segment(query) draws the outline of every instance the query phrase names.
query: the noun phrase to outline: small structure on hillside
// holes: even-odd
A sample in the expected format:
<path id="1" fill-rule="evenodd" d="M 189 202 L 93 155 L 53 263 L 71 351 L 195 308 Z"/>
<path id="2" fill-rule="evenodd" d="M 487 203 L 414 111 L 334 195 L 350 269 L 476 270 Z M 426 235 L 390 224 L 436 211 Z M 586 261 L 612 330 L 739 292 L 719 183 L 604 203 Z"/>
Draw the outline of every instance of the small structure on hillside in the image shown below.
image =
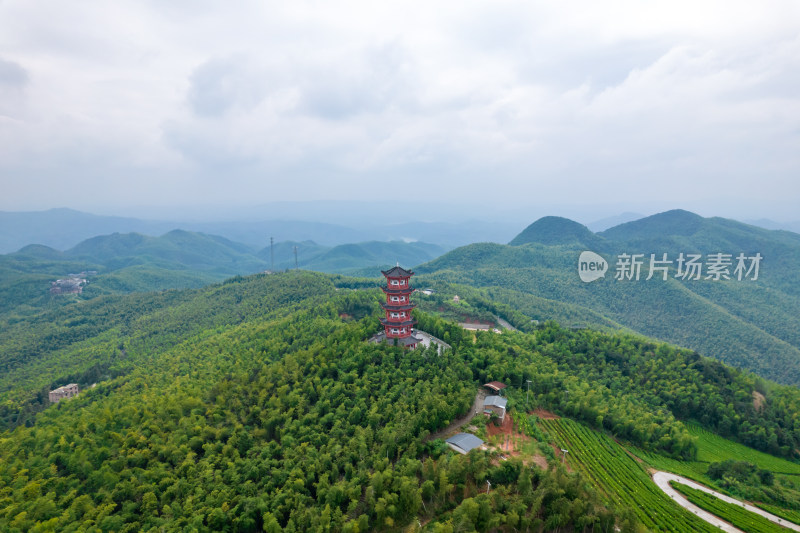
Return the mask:
<path id="1" fill-rule="evenodd" d="M 75 397 L 79 394 L 79 388 L 76 383 L 72 383 L 67 385 L 63 386 L 49 392 L 49 401 L 52 403 L 57 403 L 63 399 Z"/>
<path id="2" fill-rule="evenodd" d="M 484 399 L 484 406 L 483 410 L 484 414 L 489 415 L 494 414 L 498 416 L 501 422 L 503 422 L 506 414 L 507 398 L 501 396 L 494 395 L 488 396 Z"/>
<path id="3" fill-rule="evenodd" d="M 410 285 L 410 278 L 415 273 L 404 269 L 398 265 L 389 270 L 382 272 L 386 279 L 386 286 L 381 288 L 386 296 L 386 301 L 380 305 L 385 310 L 385 317 L 380 320 L 384 328 L 384 335 L 387 340 L 396 339 L 398 344 L 410 349 L 415 349 L 422 339 L 414 334 L 413 326 L 416 322 L 410 313 L 416 305 L 411 302 L 410 296 L 414 289 Z"/>
<path id="4" fill-rule="evenodd" d="M 502 390 L 508 387 L 504 383 L 497 381 L 493 381 L 482 385 L 491 392 L 497 395 L 502 395 Z"/>
<path id="5" fill-rule="evenodd" d="M 484 443 L 481 439 L 474 435 L 467 433 L 458 433 L 445 441 L 453 450 L 459 453 L 466 454 L 473 449 L 481 447 Z"/>
<path id="6" fill-rule="evenodd" d="M 49 291 L 51 295 L 82 294 L 83 286 L 87 284 L 87 279 L 76 277 L 69 277 L 65 279 L 60 279 L 50 282 L 51 284 Z"/>

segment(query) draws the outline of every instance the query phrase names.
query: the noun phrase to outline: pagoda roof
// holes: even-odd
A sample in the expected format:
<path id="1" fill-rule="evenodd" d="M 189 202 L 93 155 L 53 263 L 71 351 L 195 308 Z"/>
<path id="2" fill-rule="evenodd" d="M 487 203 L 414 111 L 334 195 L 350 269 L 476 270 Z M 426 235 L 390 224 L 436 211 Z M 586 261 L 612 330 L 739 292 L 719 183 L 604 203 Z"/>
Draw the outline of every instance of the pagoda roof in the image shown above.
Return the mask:
<path id="1" fill-rule="evenodd" d="M 381 318 L 380 321 L 384 326 L 399 327 L 410 326 L 416 324 L 416 320 L 412 319 L 399 322 L 392 321 L 385 318 Z"/>
<path id="2" fill-rule="evenodd" d="M 409 301 L 405 303 L 389 303 L 381 302 L 380 304 L 383 309 L 390 310 L 409 310 L 415 308 L 417 304 Z"/>
<path id="3" fill-rule="evenodd" d="M 382 286 L 381 288 L 385 293 L 389 294 L 398 295 L 407 294 L 409 295 L 417 289 L 409 287 L 401 288 L 391 288 Z"/>
<path id="4" fill-rule="evenodd" d="M 406 346 L 419 344 L 423 339 L 412 335 L 408 337 L 397 338 L 399 344 Z"/>
<path id="5" fill-rule="evenodd" d="M 380 331 L 369 340 L 372 342 L 392 342 L 397 341 L 398 345 L 409 346 L 416 345 L 423 342 L 423 338 L 419 337 L 412 333 L 410 336 L 404 337 L 393 337 L 388 340 L 384 331 Z"/>
<path id="6" fill-rule="evenodd" d="M 406 270 L 398 265 L 386 271 L 381 271 L 384 276 L 388 277 L 392 277 L 403 278 L 410 277 L 414 275 L 413 271 Z"/>

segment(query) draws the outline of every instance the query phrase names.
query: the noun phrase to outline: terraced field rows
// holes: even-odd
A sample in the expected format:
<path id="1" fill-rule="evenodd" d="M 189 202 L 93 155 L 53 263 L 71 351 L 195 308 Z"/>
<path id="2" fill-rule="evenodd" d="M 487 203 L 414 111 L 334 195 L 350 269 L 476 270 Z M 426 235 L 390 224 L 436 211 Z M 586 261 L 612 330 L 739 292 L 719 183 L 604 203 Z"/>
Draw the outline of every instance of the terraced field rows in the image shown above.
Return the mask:
<path id="1" fill-rule="evenodd" d="M 740 507 L 723 501 L 712 495 L 680 483 L 671 482 L 671 486 L 686 497 L 690 502 L 707 511 L 719 517 L 747 533 L 786 533 L 786 529 L 766 519 Z"/>
<path id="2" fill-rule="evenodd" d="M 770 513 L 788 520 L 796 524 L 800 525 L 800 512 L 791 510 L 784 509 L 777 506 L 761 503 L 754 503 L 754 505 Z"/>
<path id="3" fill-rule="evenodd" d="M 602 488 L 609 504 L 627 506 L 633 509 L 637 516 L 649 530 L 682 533 L 689 531 L 696 532 L 714 532 L 719 530 L 685 510 L 674 502 L 653 483 L 642 465 L 635 460 L 619 445 L 611 439 L 580 424 L 567 419 L 543 420 L 539 422 L 548 433 L 553 436 L 560 446 L 568 450 L 567 459 L 570 465 L 591 479 Z"/>
<path id="4" fill-rule="evenodd" d="M 800 475 L 800 464 L 799 464 L 764 453 L 726 439 L 692 424 L 689 428 L 690 434 L 698 438 L 698 461 L 707 463 L 724 461 L 730 459 L 750 462 L 761 468 L 777 473 Z"/>

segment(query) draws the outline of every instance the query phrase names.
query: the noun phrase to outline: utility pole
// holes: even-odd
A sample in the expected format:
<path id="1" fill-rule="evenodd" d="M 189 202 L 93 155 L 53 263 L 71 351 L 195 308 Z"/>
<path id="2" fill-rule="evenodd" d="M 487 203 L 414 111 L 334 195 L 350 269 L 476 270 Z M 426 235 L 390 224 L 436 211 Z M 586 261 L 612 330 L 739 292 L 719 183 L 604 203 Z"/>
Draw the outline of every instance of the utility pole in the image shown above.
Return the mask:
<path id="1" fill-rule="evenodd" d="M 274 272 L 274 249 L 273 251 L 274 243 L 274 238 L 270 236 L 270 251 L 271 267 L 271 271 Z"/>
<path id="2" fill-rule="evenodd" d="M 529 392 L 530 388 L 531 380 L 527 379 L 529 380 L 526 380 L 527 384 L 526 401 L 526 409 L 528 406 Z"/>

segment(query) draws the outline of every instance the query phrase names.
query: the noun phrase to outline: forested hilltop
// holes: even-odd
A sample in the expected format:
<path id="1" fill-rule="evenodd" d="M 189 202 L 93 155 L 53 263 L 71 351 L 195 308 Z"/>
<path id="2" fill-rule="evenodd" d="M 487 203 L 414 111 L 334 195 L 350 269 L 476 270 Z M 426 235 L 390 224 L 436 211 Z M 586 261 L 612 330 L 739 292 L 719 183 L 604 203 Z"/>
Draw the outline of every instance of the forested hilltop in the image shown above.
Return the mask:
<path id="1" fill-rule="evenodd" d="M 702 354 L 782 383 L 800 385 L 800 235 L 785 231 L 771 231 L 722 218 L 705 218 L 685 211 L 675 210 L 627 223 L 597 234 L 575 222 L 557 217 L 546 217 L 533 223 L 508 244 L 479 243 L 461 247 L 415 269 L 428 283 L 453 282 L 491 289 L 496 300 L 503 301 L 541 321 L 551 316 L 530 305 L 531 298 L 550 301 L 554 308 L 568 303 L 576 312 L 574 319 L 564 325 L 604 327 L 613 322 L 638 333 L 696 350 Z M 588 284 L 578 277 L 578 259 L 583 251 L 599 252 L 608 264 L 605 276 Z M 631 269 L 623 270 L 624 277 L 618 278 L 620 257 L 638 255 L 640 266 L 636 275 Z M 696 256 L 703 272 L 689 276 L 678 259 Z M 748 258 L 745 271 L 736 272 L 739 254 L 747 258 L 761 257 L 757 277 Z M 716 254 L 723 254 L 722 274 L 716 278 L 708 268 Z M 650 271 L 651 253 L 658 260 L 668 259 L 664 270 Z"/>
<path id="2" fill-rule="evenodd" d="M 761 500 L 785 509 L 800 509 L 793 482 L 780 477 L 794 466 L 800 441 L 800 390 L 778 385 L 688 351 L 626 334 L 563 328 L 553 321 L 535 325 L 530 318 L 550 306 L 523 312 L 493 299 L 491 291 L 473 291 L 474 313 L 499 314 L 521 331 L 470 332 L 438 314 L 441 306 L 431 299 L 417 314 L 419 326 L 453 346 L 441 355 L 433 349 L 408 350 L 365 342 L 378 328 L 380 292 L 373 281 L 311 273 L 291 272 L 235 278 L 203 289 L 98 298 L 41 312 L 0 331 L 4 433 L 0 434 L 0 531 L 281 531 L 349 531 L 422 529 L 432 531 L 661 530 L 652 510 L 666 510 L 693 530 L 706 530 L 704 524 L 666 498 L 656 506 L 636 504 L 629 492 L 554 453 L 567 437 L 574 455 L 580 458 L 576 429 L 527 414 L 534 406 L 576 420 L 603 438 L 613 437 L 651 461 L 703 466 L 706 441 L 695 428 L 701 427 L 784 459 Z M 489 440 L 490 448 L 459 456 L 430 435 L 469 411 L 480 384 L 494 380 L 507 383 L 510 415 L 535 446 L 504 461 L 485 420 L 473 419 L 473 430 Z M 76 380 L 86 389 L 76 398 L 43 409 L 36 399 L 43 389 Z M 647 476 L 632 458 L 628 466 Z"/>

